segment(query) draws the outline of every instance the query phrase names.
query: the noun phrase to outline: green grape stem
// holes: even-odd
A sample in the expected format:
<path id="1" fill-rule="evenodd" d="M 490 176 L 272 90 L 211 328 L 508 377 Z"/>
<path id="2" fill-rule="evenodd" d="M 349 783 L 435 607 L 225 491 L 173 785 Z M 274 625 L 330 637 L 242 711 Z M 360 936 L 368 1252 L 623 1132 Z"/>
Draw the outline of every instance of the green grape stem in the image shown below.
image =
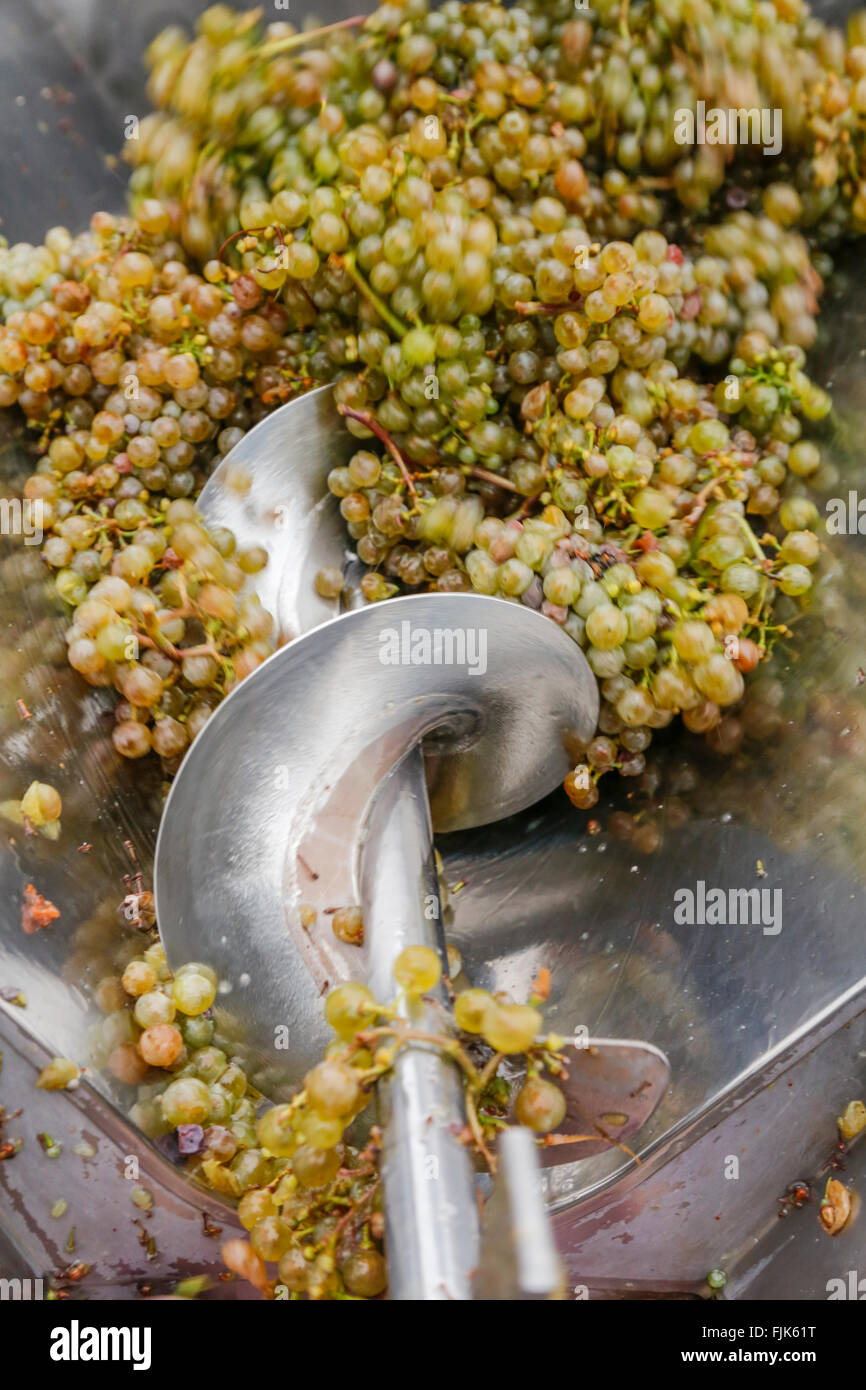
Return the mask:
<path id="1" fill-rule="evenodd" d="M 320 27 L 261 44 L 251 50 L 251 57 L 258 59 L 268 59 L 276 55 L 292 51 L 312 43 L 317 43 L 326 35 L 338 31 L 362 26 L 370 16 L 361 14 Z"/>
<path id="2" fill-rule="evenodd" d="M 345 270 L 361 293 L 373 306 L 382 319 L 386 322 L 396 336 L 401 340 L 410 330 L 390 309 L 378 294 L 376 294 L 357 268 L 355 254 L 351 251 L 341 255 L 334 252 L 329 258 L 330 263 Z"/>

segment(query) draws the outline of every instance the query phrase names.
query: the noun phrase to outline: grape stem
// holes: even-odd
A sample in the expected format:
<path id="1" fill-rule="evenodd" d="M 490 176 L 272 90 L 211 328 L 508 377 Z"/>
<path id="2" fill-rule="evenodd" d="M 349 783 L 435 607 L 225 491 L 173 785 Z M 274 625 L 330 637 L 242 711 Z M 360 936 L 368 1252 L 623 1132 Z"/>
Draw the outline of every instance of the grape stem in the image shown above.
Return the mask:
<path id="1" fill-rule="evenodd" d="M 344 1229 L 352 1220 L 357 1218 L 360 1212 L 381 1185 L 381 1178 L 377 1180 L 368 1186 L 358 1199 L 351 1204 L 347 1212 L 338 1220 L 328 1243 L 332 1251 L 336 1250 L 338 1242 L 343 1233 Z M 358 1176 L 354 1172 L 353 1177 Z"/>
<path id="2" fill-rule="evenodd" d="M 330 262 L 345 270 L 361 293 L 374 307 L 380 316 L 388 325 L 396 336 L 401 339 L 407 334 L 408 328 L 389 308 L 381 298 L 372 288 L 357 269 L 354 251 L 350 251 L 344 255 L 333 253 L 329 258 Z"/>
<path id="3" fill-rule="evenodd" d="M 222 244 L 217 255 L 217 260 L 222 263 L 224 253 L 230 244 L 236 239 L 243 236 L 260 234 L 272 229 L 278 238 L 281 247 L 285 244 L 282 232 L 278 225 L 274 224 L 269 225 L 252 228 L 242 228 L 229 235 Z"/>
<path id="4" fill-rule="evenodd" d="M 528 515 L 530 509 L 537 500 L 537 498 L 532 496 L 526 496 L 518 509 L 510 519 L 511 520 L 522 522 L 524 518 Z"/>
<path id="5" fill-rule="evenodd" d="M 750 548 L 763 569 L 768 565 L 768 558 L 762 549 L 751 527 L 743 517 L 738 518 Z"/>
<path id="6" fill-rule="evenodd" d="M 337 31 L 362 25 L 369 16 L 361 14 L 311 30 L 295 34 L 261 45 L 252 51 L 252 57 L 267 59 L 278 54 L 302 47 L 311 42 L 318 42 L 324 35 Z"/>
<path id="7" fill-rule="evenodd" d="M 185 649 L 179 649 L 164 638 L 157 641 L 143 633 L 135 633 L 136 638 L 140 645 L 162 651 L 172 659 L 176 661 L 181 661 L 188 657 L 211 656 L 220 663 L 224 660 L 217 649 L 210 643 L 203 644 Z"/>
<path id="8" fill-rule="evenodd" d="M 391 437 L 378 422 L 372 414 L 364 411 L 359 411 L 342 403 L 338 405 L 339 413 L 348 418 L 356 420 L 372 432 L 385 446 L 398 466 L 414 502 L 418 501 L 417 492 L 404 457 Z"/>
<path id="9" fill-rule="evenodd" d="M 497 1169 L 496 1159 L 487 1147 L 477 1112 L 474 1095 L 471 1090 L 466 1090 L 465 1097 L 467 1120 L 476 1146 L 487 1163 L 491 1173 L 495 1173 Z"/>
<path id="10" fill-rule="evenodd" d="M 516 301 L 514 307 L 518 314 L 524 316 L 532 314 L 552 316 L 564 313 L 570 308 L 579 305 L 583 297 L 573 292 L 565 302 Z"/>
<path id="11" fill-rule="evenodd" d="M 576 1135 L 546 1134 L 540 1141 L 541 1147 L 545 1148 L 579 1142 L 602 1142 L 619 1148 L 629 1156 L 640 1167 L 641 1161 L 637 1154 L 622 1142 L 613 1140 L 603 1134 L 599 1133 L 592 1135 Z"/>
<path id="12" fill-rule="evenodd" d="M 468 1079 L 473 1090 L 479 1090 L 480 1074 L 458 1042 L 443 1035 L 403 1026 L 398 1023 L 392 1026 L 380 1026 L 357 1034 L 363 1045 L 378 1037 L 391 1037 L 397 1040 L 398 1047 L 409 1041 L 419 1041 L 434 1045 L 458 1062 Z"/>
<path id="13" fill-rule="evenodd" d="M 519 494 L 520 489 L 514 484 L 510 480 L 504 479 L 495 473 L 473 465 L 469 470 L 471 476 L 475 477 L 481 480 L 489 482 L 506 490 Z"/>
<path id="14" fill-rule="evenodd" d="M 717 485 L 731 472 L 730 467 L 725 467 L 717 474 L 713 475 L 695 496 L 694 504 L 690 511 L 684 519 L 684 524 L 690 529 L 697 525 L 708 505 L 712 494 Z"/>
<path id="15" fill-rule="evenodd" d="M 479 1092 L 482 1092 L 493 1078 L 500 1064 L 504 1059 L 504 1054 L 497 1052 L 488 1060 L 480 1074 L 478 1085 Z"/>

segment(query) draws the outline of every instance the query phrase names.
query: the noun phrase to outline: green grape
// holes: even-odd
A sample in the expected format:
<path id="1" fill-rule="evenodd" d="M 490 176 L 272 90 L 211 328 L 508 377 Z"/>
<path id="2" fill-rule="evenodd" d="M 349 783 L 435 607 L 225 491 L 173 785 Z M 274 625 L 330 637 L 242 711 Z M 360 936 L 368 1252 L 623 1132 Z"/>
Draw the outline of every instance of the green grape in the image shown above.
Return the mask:
<path id="1" fill-rule="evenodd" d="M 277 1262 L 288 1249 L 292 1240 L 291 1227 L 276 1214 L 261 1217 L 253 1226 L 250 1233 L 250 1244 L 254 1252 L 267 1262 Z"/>
<path id="2" fill-rule="evenodd" d="M 289 1247 L 280 1258 L 278 1266 L 278 1281 L 292 1292 L 302 1292 L 306 1290 L 309 1282 L 308 1271 L 308 1263 L 301 1250 L 295 1247 Z"/>
<path id="3" fill-rule="evenodd" d="M 238 1204 L 238 1216 L 244 1228 L 249 1231 L 260 1221 L 276 1214 L 277 1208 L 273 1195 L 265 1189 L 252 1188 L 243 1195 Z"/>
<path id="4" fill-rule="evenodd" d="M 586 631 L 588 639 L 602 651 L 608 651 L 623 644 L 628 635 L 628 620 L 624 612 L 611 603 L 601 603 L 590 611 L 586 620 Z"/>
<path id="5" fill-rule="evenodd" d="M 802 596 L 808 592 L 812 584 L 812 575 L 803 563 L 791 563 L 783 566 L 778 573 L 777 581 L 783 593 L 793 596 Z"/>
<path id="6" fill-rule="evenodd" d="M 328 1185 L 336 1176 L 342 1163 L 342 1153 L 338 1147 L 326 1148 L 312 1147 L 304 1144 L 297 1150 L 292 1161 L 292 1171 L 303 1186 L 309 1188 L 318 1188 Z"/>
<path id="7" fill-rule="evenodd" d="M 355 1033 L 371 1022 L 375 1014 L 375 998 L 367 987 L 358 983 L 350 982 L 333 989 L 326 998 L 325 1007 L 325 1019 L 339 1036 L 349 1039 L 354 1037 Z"/>
<path id="8" fill-rule="evenodd" d="M 442 966 L 438 953 L 429 948 L 421 946 L 409 946 L 400 952 L 394 964 L 393 970 L 395 981 L 411 996 L 420 996 L 432 990 L 441 978 Z"/>
<path id="9" fill-rule="evenodd" d="M 821 464 L 820 452 L 815 444 L 807 440 L 801 440 L 793 445 L 788 454 L 788 469 L 797 476 L 805 478 L 810 476 L 817 471 Z"/>
<path id="10" fill-rule="evenodd" d="M 779 518 L 782 525 L 786 531 L 796 531 L 812 529 L 816 526 L 819 520 L 819 512 L 814 503 L 809 499 L 801 497 L 793 497 L 784 501 L 780 507 Z"/>
<path id="11" fill-rule="evenodd" d="M 297 1113 L 295 1123 L 298 1134 L 304 1145 L 316 1149 L 331 1150 L 341 1141 L 346 1121 L 335 1117 L 321 1115 L 314 1110 L 305 1110 Z"/>
<path id="12" fill-rule="evenodd" d="M 692 663 L 701 662 L 715 650 L 716 640 L 710 625 L 696 619 L 679 623 L 673 633 L 673 645 L 678 655 L 685 661 Z"/>
<path id="13" fill-rule="evenodd" d="M 755 596 L 760 590 L 762 581 L 759 573 L 752 565 L 745 563 L 734 563 L 727 567 L 721 576 L 720 584 L 724 591 L 734 593 L 747 600 Z"/>
<path id="14" fill-rule="evenodd" d="M 298 1146 L 298 1139 L 294 1129 L 292 1108 L 288 1105 L 277 1105 L 264 1113 L 258 1120 L 256 1126 L 257 1139 L 261 1147 L 276 1157 L 292 1157 Z"/>
<path id="15" fill-rule="evenodd" d="M 167 1122 L 173 1127 L 185 1124 L 205 1124 L 209 1118 L 211 1106 L 208 1088 L 202 1081 L 192 1077 L 186 1077 L 171 1083 L 161 1097 L 162 1111 Z"/>
<path id="16" fill-rule="evenodd" d="M 633 503 L 633 514 L 636 522 L 641 526 L 649 530 L 659 530 L 669 522 L 674 513 L 674 506 L 667 497 L 656 489 L 650 488 L 644 488 L 637 494 Z"/>
<path id="17" fill-rule="evenodd" d="M 382 1255 L 373 1248 L 358 1250 L 341 1265 L 341 1271 L 347 1290 L 351 1293 L 363 1298 L 374 1298 L 384 1292 L 387 1286 L 387 1270 L 386 1263 Z"/>
<path id="18" fill-rule="evenodd" d="M 495 1002 L 489 992 L 479 989 L 470 988 L 458 994 L 455 1003 L 454 1009 L 456 1022 L 463 1031 L 475 1034 L 483 1033 L 486 1019 Z"/>
<path id="19" fill-rule="evenodd" d="M 349 1115 L 357 1106 L 361 1093 L 359 1079 L 350 1066 L 335 1060 L 321 1062 L 306 1075 L 304 1086 L 308 1100 L 318 1114 L 326 1118 L 340 1118 Z"/>
<path id="20" fill-rule="evenodd" d="M 190 1060 L 195 1069 L 196 1074 L 207 1083 L 215 1083 L 225 1071 L 228 1065 L 228 1059 L 225 1053 L 217 1047 L 206 1046 L 190 1052 Z"/>
<path id="21" fill-rule="evenodd" d="M 134 1007 L 134 1016 L 136 1021 L 144 1030 L 158 1025 L 172 1022 L 176 1014 L 176 1007 L 173 999 L 160 991 L 150 991 L 138 997 Z"/>
<path id="22" fill-rule="evenodd" d="M 791 530 L 785 537 L 779 551 L 779 558 L 787 564 L 798 566 L 810 566 L 815 564 L 818 558 L 820 549 L 818 540 L 814 533 L 804 530 Z"/>
<path id="23" fill-rule="evenodd" d="M 514 1004 L 505 1004 L 496 1001 L 484 1019 L 483 1037 L 497 1051 L 507 1054 L 524 1052 L 532 1045 L 541 1030 L 542 1022 L 541 1015 L 533 1007 Z"/>
<path id="24" fill-rule="evenodd" d="M 530 1077 L 521 1088 L 515 1100 L 515 1117 L 519 1123 L 538 1133 L 546 1133 L 558 1128 L 564 1119 L 566 1110 L 566 1102 L 562 1091 L 552 1083 L 538 1077 Z"/>
<path id="25" fill-rule="evenodd" d="M 213 982 L 203 974 L 190 972 L 176 976 L 172 986 L 173 999 L 180 1012 L 189 1016 L 197 1016 L 210 1008 L 214 1001 L 216 990 Z"/>
<path id="26" fill-rule="evenodd" d="M 645 690 L 635 687 L 624 692 L 616 703 L 616 713 L 625 725 L 632 728 L 637 728 L 647 723 L 652 715 L 654 706 L 653 701 Z"/>
<path id="27" fill-rule="evenodd" d="M 744 686 L 743 678 L 736 666 L 723 655 L 716 653 L 694 666 L 693 675 L 694 684 L 701 693 L 718 705 L 724 707 L 735 703 L 742 697 Z"/>

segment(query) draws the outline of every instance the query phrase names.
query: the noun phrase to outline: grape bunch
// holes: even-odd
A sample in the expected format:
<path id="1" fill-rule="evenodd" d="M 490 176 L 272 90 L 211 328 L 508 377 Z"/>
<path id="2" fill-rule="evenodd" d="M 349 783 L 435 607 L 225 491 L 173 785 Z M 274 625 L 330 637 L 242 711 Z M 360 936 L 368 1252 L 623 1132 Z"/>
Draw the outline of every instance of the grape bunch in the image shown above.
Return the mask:
<path id="1" fill-rule="evenodd" d="M 532 0 L 517 9 L 451 0 L 432 10 L 424 0 L 399 0 L 382 6 L 365 21 L 360 45 L 347 24 L 330 26 L 308 41 L 283 22 L 258 30 L 255 18 L 216 4 L 203 17 L 192 45 L 178 28 L 165 31 L 149 49 L 150 93 L 158 109 L 128 149 L 136 192 L 183 198 L 186 244 L 203 259 L 234 221 L 250 227 L 274 194 L 290 228 L 304 221 L 294 193 L 307 183 L 342 181 L 381 161 L 385 142 L 402 131 L 438 189 L 466 181 L 478 203 L 532 189 L 566 191 L 594 236 L 625 237 L 645 226 L 687 222 L 733 191 L 739 203 L 767 212 L 784 226 L 803 225 L 826 243 L 863 230 L 866 192 L 866 52 L 863 14 L 850 17 L 847 39 L 812 16 L 803 0 L 776 0 L 755 6 L 747 1 L 605 0 L 579 15 L 570 0 Z M 695 112 L 699 100 L 709 109 L 776 110 L 781 125 L 782 155 L 768 163 L 759 144 L 704 144 L 687 148 L 676 140 L 677 112 Z M 330 245 L 327 239 L 298 255 L 307 271 Z M 362 190 L 364 202 L 379 204 L 372 178 Z"/>
<path id="2" fill-rule="evenodd" d="M 193 499 L 213 463 L 268 409 L 321 381 L 334 381 L 335 400 L 360 448 L 328 481 L 366 571 L 361 587 L 368 602 L 421 590 L 476 590 L 540 610 L 586 650 L 604 697 L 597 737 L 576 752 L 567 792 L 588 808 L 606 770 L 638 775 L 653 732 L 681 715 L 688 729 L 710 733 L 743 695 L 743 680 L 764 658 L 793 608 L 808 604 L 821 550 L 807 481 L 822 470 L 817 434 L 831 406 L 805 372 L 828 258 L 806 241 L 802 196 L 777 178 L 763 186 L 762 203 L 711 217 L 711 179 L 685 212 L 674 197 L 682 165 L 674 166 L 658 145 L 669 102 L 696 92 L 695 40 L 711 31 L 717 40 L 699 91 L 713 101 L 730 92 L 733 56 L 760 97 L 774 94 L 781 62 L 796 74 L 791 91 L 842 81 L 836 69 L 857 69 L 857 45 L 847 50 L 794 3 L 763 9 L 758 36 L 745 9 L 674 3 L 600 7 L 592 22 L 560 6 L 385 4 L 365 21 L 300 34 L 217 5 L 203 15 L 192 43 L 177 29 L 156 39 L 148 56 L 155 111 L 129 146 L 133 218 L 96 214 L 84 235 L 53 228 L 42 247 L 15 246 L 1 255 L 0 400 L 23 413 L 40 453 L 25 496 L 43 504 L 50 534 L 42 553 L 69 608 L 68 660 L 90 683 L 116 687 L 118 753 L 139 758 L 153 749 L 174 770 L 218 701 L 274 648 L 270 616 L 242 591 L 265 554 L 243 552 L 226 531 L 209 532 Z M 655 172 L 675 170 L 669 188 L 636 195 L 626 186 L 641 162 L 628 155 L 629 128 L 641 129 Z M 335 596 L 343 588 L 339 573 L 310 576 L 320 593 Z M 805 150 L 810 122 L 794 124 Z"/>
<path id="3" fill-rule="evenodd" d="M 423 1034 L 398 1017 L 392 1004 L 380 1004 L 363 984 L 348 982 L 332 990 L 325 1000 L 325 1016 L 335 1035 L 323 1059 L 311 1069 L 291 1102 L 270 1106 L 254 1088 L 214 1016 L 219 987 L 215 972 L 203 963 L 189 962 L 171 974 L 160 942 L 128 957 L 120 973 L 103 977 L 95 996 L 106 1017 L 92 1032 L 90 1060 L 135 1097 L 129 1116 L 166 1154 L 212 1190 L 237 1201 L 240 1223 L 250 1235 L 225 1241 L 222 1254 L 227 1267 L 269 1298 L 375 1298 L 387 1287 L 378 1131 L 373 1125 L 362 1148 L 350 1142 L 346 1132 L 369 1105 L 379 1081 L 390 1072 L 401 1049 L 416 1042 L 442 1049 L 462 1069 L 469 1122 L 462 1140 L 493 1165 L 496 1135 L 513 1118 L 545 1141 L 565 1120 L 566 1102 L 557 1080 L 567 1075 L 559 1036 L 544 1033 L 540 1009 L 549 981 L 527 1005 L 471 986 L 456 994 L 453 1029 Z M 394 981 L 403 996 L 418 1000 L 437 987 L 443 969 L 436 951 L 410 946 L 395 960 Z M 46 1089 L 64 1089 L 81 1075 L 79 1066 L 67 1058 L 57 1058 L 43 1071 L 37 1084 Z M 526 1077 L 515 1087 L 501 1066 L 522 1059 Z M 462 968 L 458 952 L 449 946 L 449 967 L 456 976 Z M 578 1137 L 558 1135 L 555 1142 L 577 1142 Z"/>
<path id="4" fill-rule="evenodd" d="M 864 230 L 866 207 L 866 83 L 866 28 L 862 12 L 849 17 L 847 42 L 839 31 L 825 26 L 801 0 L 776 0 L 756 6 L 743 0 L 654 0 L 623 6 L 616 0 L 600 0 L 590 16 L 576 16 L 571 3 L 533 0 L 526 7 L 541 31 L 543 72 L 564 86 L 587 145 L 587 167 L 616 199 L 618 216 L 642 218 L 641 197 L 652 191 L 658 217 L 680 221 L 719 206 L 739 205 L 765 211 L 782 225 L 808 228 L 814 240 L 828 244 Z M 700 100 L 710 110 L 774 112 L 782 151 L 769 162 L 759 142 L 683 145 L 677 141 L 677 113 L 695 113 Z"/>
<path id="5" fill-rule="evenodd" d="M 657 232 L 644 231 L 632 242 L 608 242 L 572 271 L 581 299 L 566 305 L 522 305 L 505 329 L 462 318 L 463 350 L 456 359 L 438 356 L 458 335 L 446 325 L 407 334 L 411 358 L 424 332 L 438 376 L 466 355 L 466 340 L 476 334 L 494 367 L 488 396 L 499 408 L 465 429 L 459 399 L 448 399 L 437 467 L 419 469 L 413 437 L 396 428 L 412 402 L 411 375 L 397 385 L 406 366 L 406 339 L 392 351 L 395 387 L 378 405 L 342 406 L 351 425 L 388 441 L 384 458 L 365 447 L 328 476 L 360 558 L 372 568 L 360 584 L 369 601 L 424 587 L 447 592 L 470 589 L 530 605 L 561 626 L 586 651 L 604 696 L 598 730 L 565 786 L 582 808 L 595 804 L 599 776 L 614 766 L 624 775 L 641 774 L 652 732 L 681 714 L 688 729 L 708 733 L 743 695 L 743 678 L 765 657 L 780 624 L 773 617 L 777 598 L 808 596 L 820 551 L 817 507 L 802 494 L 782 501 L 782 484 L 809 478 L 820 466 L 820 451 L 801 429 L 827 415 L 830 400 L 804 373 L 805 352 L 797 342 L 775 349 L 780 320 L 763 308 L 743 318 L 721 381 L 699 381 L 684 373 L 699 343 L 683 310 L 696 296 L 712 307 L 715 258 L 692 260 Z M 777 301 L 798 337 L 804 297 Z M 728 230 L 748 233 L 751 217 L 744 213 Z"/>
<path id="6" fill-rule="evenodd" d="M 204 528 L 192 500 L 212 466 L 272 404 L 274 357 L 286 353 L 286 313 L 241 275 L 229 287 L 218 264 L 206 276 L 190 270 L 161 205 L 146 202 L 135 219 L 96 214 L 89 231 L 74 238 L 62 228 L 52 229 L 41 248 L 18 246 L 0 253 L 0 290 L 4 297 L 4 321 L 0 334 L 0 397 L 21 411 L 33 441 L 34 470 L 24 486 L 24 498 L 38 509 L 45 535 L 41 554 L 71 621 L 66 635 L 69 664 L 93 686 L 113 687 L 119 695 L 113 740 L 120 755 L 136 759 L 154 749 L 171 771 L 223 695 L 274 650 L 273 621 L 254 597 L 241 595 L 248 576 L 261 568 L 267 556 L 255 547 L 239 551 L 230 532 Z"/>
<path id="7" fill-rule="evenodd" d="M 804 482 L 822 468 L 815 433 L 831 404 L 804 372 L 829 259 L 802 235 L 815 220 L 795 187 L 769 177 L 751 204 L 710 217 L 713 191 L 731 172 L 723 161 L 702 186 L 694 162 L 719 160 L 716 146 L 678 164 L 660 136 L 671 101 L 734 99 L 733 72 L 747 69 L 740 97 L 782 101 L 793 150 L 807 150 L 813 123 L 794 118 L 800 94 L 858 70 L 858 54 L 795 5 L 764 8 L 760 35 L 744 7 L 645 5 L 600 5 L 591 21 L 560 5 L 504 11 L 492 4 L 428 6 L 384 5 L 364 23 L 360 46 L 346 24 L 305 36 L 280 23 L 265 30 L 219 6 L 206 13 L 192 46 L 175 30 L 162 35 L 149 54 L 155 114 L 129 150 L 133 198 L 180 203 L 182 237 L 201 258 L 230 238 L 234 272 L 269 285 L 310 340 L 329 314 L 309 360 L 312 379 L 335 378 L 335 397 L 362 449 L 328 480 L 367 572 L 360 587 L 369 602 L 420 589 L 475 590 L 535 606 L 586 648 L 604 697 L 600 728 L 565 787 L 581 806 L 593 805 L 602 772 L 641 773 L 652 732 L 681 714 L 688 728 L 712 732 L 784 625 L 785 597 L 807 602 L 821 550 Z M 695 71 L 695 47 L 711 31 L 716 41 L 706 74 Z M 322 571 L 313 582 L 328 597 L 341 592 L 341 575 Z M 671 179 L 647 178 L 639 194 L 630 181 L 644 167 Z M 629 121 L 648 146 L 636 159 Z M 780 96 L 779 73 L 789 67 L 796 76 Z"/>

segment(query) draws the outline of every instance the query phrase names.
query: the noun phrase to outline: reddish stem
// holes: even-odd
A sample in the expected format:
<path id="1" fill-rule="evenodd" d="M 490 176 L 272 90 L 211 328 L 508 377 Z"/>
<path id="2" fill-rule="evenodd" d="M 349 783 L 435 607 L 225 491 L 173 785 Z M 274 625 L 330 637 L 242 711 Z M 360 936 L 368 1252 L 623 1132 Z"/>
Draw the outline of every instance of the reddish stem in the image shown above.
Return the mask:
<path id="1" fill-rule="evenodd" d="M 473 466 L 470 470 L 470 475 L 479 479 L 492 483 L 504 489 L 515 493 L 519 493 L 519 488 L 511 482 L 495 473 L 479 467 Z"/>
<path id="2" fill-rule="evenodd" d="M 268 226 L 264 226 L 246 229 L 242 228 L 228 236 L 222 244 L 218 252 L 217 260 L 222 262 L 224 253 L 227 247 L 236 239 L 240 237 L 264 232 L 270 228 L 277 234 L 281 248 L 284 244 L 284 240 L 282 232 L 280 228 L 277 224 L 268 224 Z"/>
<path id="3" fill-rule="evenodd" d="M 519 314 L 524 316 L 532 314 L 551 316 L 564 313 L 582 303 L 582 295 L 573 293 L 568 300 L 563 302 L 517 301 L 514 307 Z"/>
<path id="4" fill-rule="evenodd" d="M 385 446 L 398 466 L 413 499 L 417 503 L 417 492 L 404 457 L 391 437 L 371 414 L 340 404 L 338 408 L 339 413 L 345 417 L 356 420 L 370 430 Z"/>

